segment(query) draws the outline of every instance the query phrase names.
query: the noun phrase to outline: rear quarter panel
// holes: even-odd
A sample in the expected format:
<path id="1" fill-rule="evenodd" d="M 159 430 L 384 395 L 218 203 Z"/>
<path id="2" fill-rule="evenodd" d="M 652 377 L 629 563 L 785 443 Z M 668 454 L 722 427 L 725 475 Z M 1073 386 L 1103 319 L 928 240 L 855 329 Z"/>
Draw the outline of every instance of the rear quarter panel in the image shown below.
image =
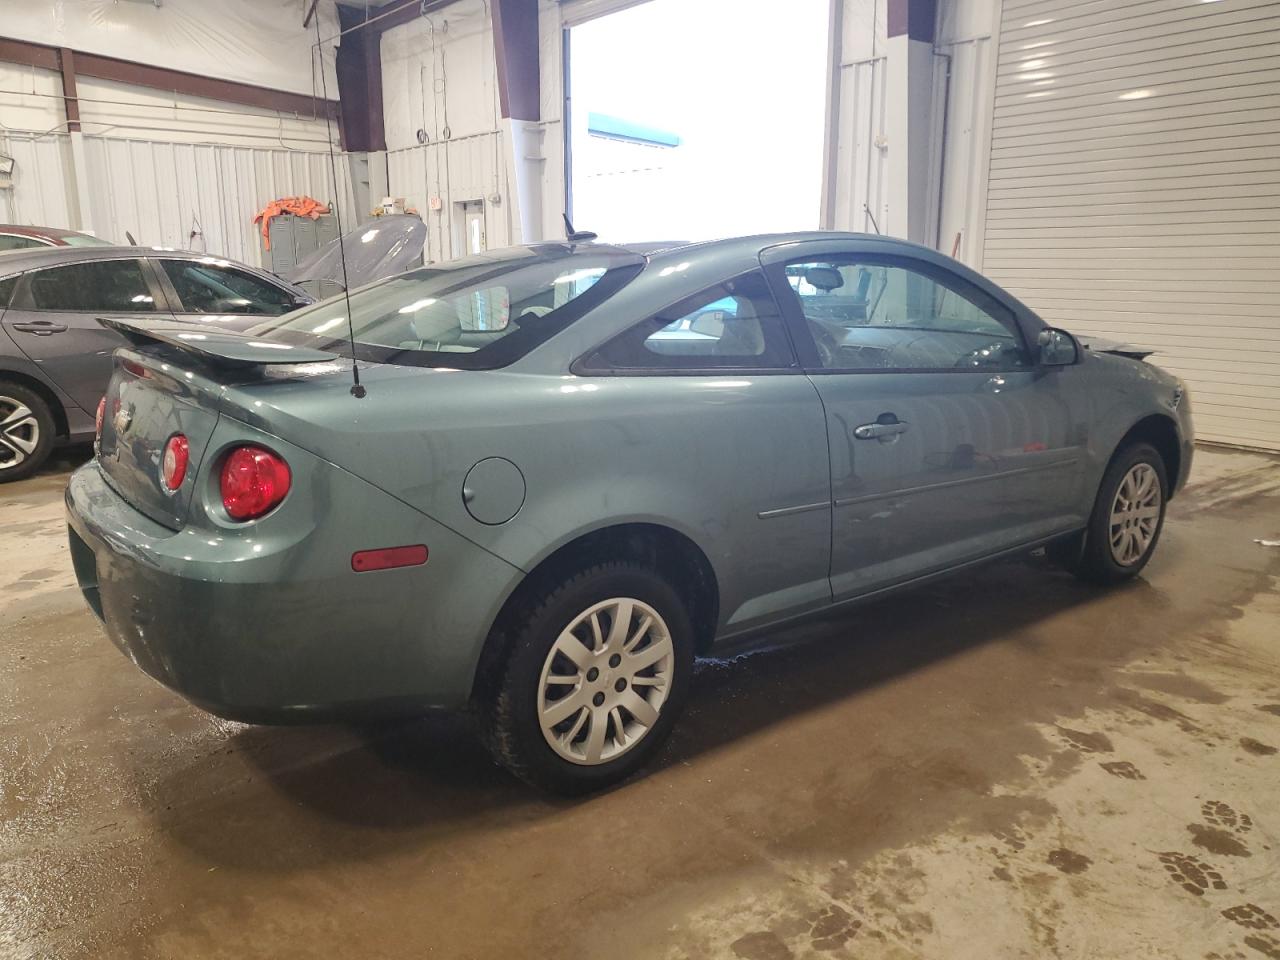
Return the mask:
<path id="1" fill-rule="evenodd" d="M 701 548 L 718 576 L 722 627 L 746 629 L 781 610 L 828 603 L 829 511 L 817 510 L 797 516 L 761 519 L 758 513 L 829 500 L 829 471 L 824 417 L 813 385 L 799 373 L 767 376 L 577 377 L 511 373 L 416 370 L 413 376 L 389 374 L 371 382 L 365 400 L 324 398 L 299 383 L 296 403 L 255 405 L 252 387 L 233 392 L 244 398 L 231 416 L 254 418 L 411 505 L 477 545 L 526 572 L 573 538 L 612 524 L 653 522 L 681 532 Z M 518 468 L 525 492 L 510 521 L 480 523 L 463 500 L 468 471 L 485 458 L 505 458 Z"/>

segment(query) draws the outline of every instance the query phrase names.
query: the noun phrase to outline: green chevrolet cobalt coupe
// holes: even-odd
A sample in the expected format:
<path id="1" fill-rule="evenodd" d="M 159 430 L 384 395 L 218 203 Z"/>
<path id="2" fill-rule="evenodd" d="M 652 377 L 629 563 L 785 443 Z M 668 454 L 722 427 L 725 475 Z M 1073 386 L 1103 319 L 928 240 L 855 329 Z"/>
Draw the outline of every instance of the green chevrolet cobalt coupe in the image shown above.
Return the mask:
<path id="1" fill-rule="evenodd" d="M 145 672 L 213 714 L 255 722 L 301 721 L 472 707 L 498 760 L 518 776 L 555 791 L 577 793 L 615 782 L 639 768 L 662 746 L 685 703 L 695 657 L 745 646 L 779 626 L 987 560 L 1043 546 L 1079 574 L 1105 584 L 1137 575 L 1157 545 L 1166 504 L 1186 479 L 1192 454 L 1189 400 L 1182 384 L 1129 347 L 1079 342 L 973 271 L 927 248 L 872 236 L 813 232 L 659 248 L 557 242 L 493 251 L 383 280 L 338 297 L 238 333 L 134 319 L 101 321 L 125 336 L 99 416 L 97 456 L 73 475 L 65 496 L 79 587 L 116 645 Z"/>

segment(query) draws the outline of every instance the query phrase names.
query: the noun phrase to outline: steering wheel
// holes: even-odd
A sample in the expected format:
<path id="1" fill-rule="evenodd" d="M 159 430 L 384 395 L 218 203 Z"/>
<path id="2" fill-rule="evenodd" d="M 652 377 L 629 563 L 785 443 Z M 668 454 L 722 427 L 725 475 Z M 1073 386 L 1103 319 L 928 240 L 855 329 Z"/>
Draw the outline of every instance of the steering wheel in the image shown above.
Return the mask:
<path id="1" fill-rule="evenodd" d="M 815 324 L 810 324 L 816 348 L 823 367 L 828 368 L 834 368 L 840 366 L 838 359 L 839 351 L 839 346 L 833 335 L 825 329 Z"/>

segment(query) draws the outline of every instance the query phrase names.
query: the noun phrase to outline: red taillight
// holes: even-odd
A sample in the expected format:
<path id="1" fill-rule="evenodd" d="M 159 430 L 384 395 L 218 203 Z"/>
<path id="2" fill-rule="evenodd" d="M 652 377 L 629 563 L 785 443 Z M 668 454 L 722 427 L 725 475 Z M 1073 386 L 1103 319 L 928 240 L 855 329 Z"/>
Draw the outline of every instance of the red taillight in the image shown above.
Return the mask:
<path id="1" fill-rule="evenodd" d="M 232 450 L 225 461 L 221 472 L 220 487 L 223 504 L 229 516 L 236 521 L 245 521 L 261 517 L 276 507 L 287 496 L 291 483 L 291 474 L 287 463 L 276 454 L 264 448 L 255 446 L 242 446 Z"/>
<path id="2" fill-rule="evenodd" d="M 428 549 L 424 544 L 391 548 L 385 548 L 361 551 L 353 554 L 351 564 L 355 572 L 366 572 L 426 564 L 428 557 Z"/>
<path id="3" fill-rule="evenodd" d="M 180 434 L 176 434 L 169 439 L 164 449 L 161 464 L 161 470 L 163 485 L 171 492 L 175 491 L 180 488 L 185 478 L 189 462 L 189 443 L 186 437 Z"/>
<path id="4" fill-rule="evenodd" d="M 100 442 L 104 423 L 106 406 L 106 396 L 104 395 L 101 399 L 98 405 L 95 418 L 95 441 Z"/>

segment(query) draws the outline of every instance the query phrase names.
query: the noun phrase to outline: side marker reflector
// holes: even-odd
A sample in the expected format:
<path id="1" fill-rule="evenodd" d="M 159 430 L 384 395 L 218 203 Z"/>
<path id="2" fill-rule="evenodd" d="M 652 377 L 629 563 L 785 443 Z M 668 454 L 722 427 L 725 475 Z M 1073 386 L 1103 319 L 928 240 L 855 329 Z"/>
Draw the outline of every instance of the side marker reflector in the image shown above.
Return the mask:
<path id="1" fill-rule="evenodd" d="M 406 546 L 359 551 L 353 554 L 351 562 L 352 569 L 356 572 L 366 572 L 426 564 L 428 557 L 428 548 L 424 545 Z"/>

